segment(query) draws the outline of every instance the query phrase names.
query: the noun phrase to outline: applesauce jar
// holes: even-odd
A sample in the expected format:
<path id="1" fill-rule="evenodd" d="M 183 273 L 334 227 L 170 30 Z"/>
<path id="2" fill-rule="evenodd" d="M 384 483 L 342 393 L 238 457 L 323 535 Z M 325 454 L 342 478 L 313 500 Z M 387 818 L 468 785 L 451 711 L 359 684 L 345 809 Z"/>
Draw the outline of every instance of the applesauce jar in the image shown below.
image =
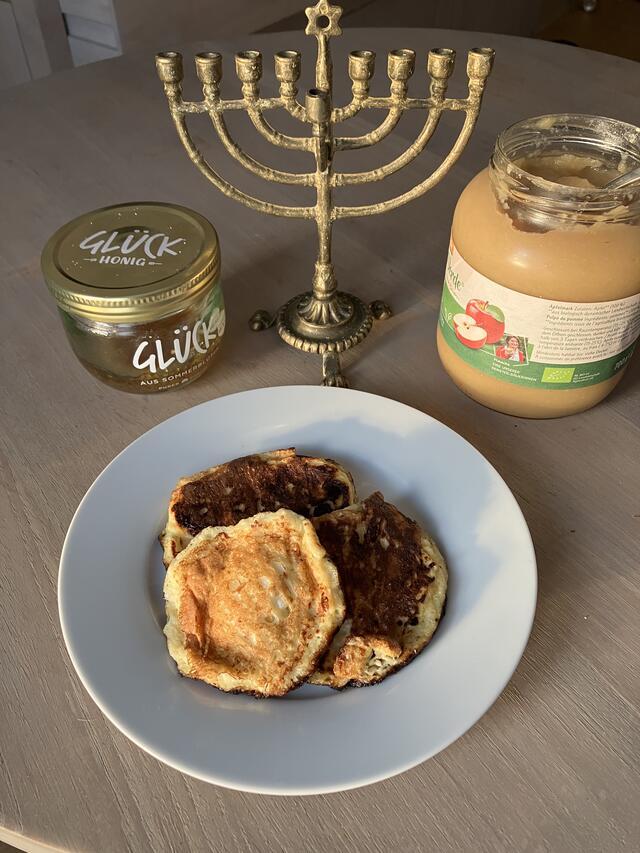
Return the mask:
<path id="1" fill-rule="evenodd" d="M 462 391 L 487 407 L 517 416 L 537 418 L 559 417 L 588 409 L 606 397 L 622 378 L 640 331 L 640 184 L 613 191 L 605 184 L 640 165 L 640 128 L 611 119 L 584 115 L 548 115 L 519 122 L 499 135 L 489 166 L 477 175 L 464 190 L 455 209 L 437 333 L 438 352 L 445 370 Z"/>
<path id="2" fill-rule="evenodd" d="M 194 211 L 176 205 L 152 202 L 123 204 L 94 211 L 67 223 L 51 237 L 42 253 L 42 271 L 56 302 L 71 348 L 84 367 L 98 379 L 121 390 L 140 394 L 178 388 L 198 378 L 209 366 L 220 345 L 225 327 L 225 312 L 220 280 L 220 255 L 217 235 L 211 223 Z"/>

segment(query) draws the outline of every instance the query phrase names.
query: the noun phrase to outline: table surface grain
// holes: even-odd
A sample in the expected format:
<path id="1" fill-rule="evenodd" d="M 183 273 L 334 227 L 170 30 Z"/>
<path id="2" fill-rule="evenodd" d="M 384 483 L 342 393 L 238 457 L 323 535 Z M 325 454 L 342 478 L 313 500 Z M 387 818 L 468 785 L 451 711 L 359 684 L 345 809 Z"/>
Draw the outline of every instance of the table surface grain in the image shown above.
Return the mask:
<path id="1" fill-rule="evenodd" d="M 540 590 L 536 622 L 523 661 L 501 698 L 479 724 L 443 753 L 400 777 L 348 793 L 300 798 L 263 797 L 225 790 L 188 778 L 140 751 L 104 718 L 76 677 L 61 639 L 56 600 L 57 563 L 67 526 L 86 488 L 117 452 L 154 424 L 203 400 L 253 387 L 318 382 L 319 359 L 287 349 L 273 333 L 250 333 L 246 317 L 256 307 L 274 307 L 310 282 L 316 237 L 311 224 L 260 216 L 219 195 L 195 170 L 178 144 L 149 55 L 134 55 L 78 69 L 2 93 L 0 101 L 0 372 L 0 536 L 4 546 L 0 575 L 2 718 L 0 722 L 0 823 L 9 837 L 76 851 L 410 851 L 632 851 L 640 848 L 638 687 L 640 380 L 638 359 L 611 398 L 593 410 L 570 419 L 534 422 L 500 415 L 472 403 L 450 383 L 437 360 L 434 338 L 453 203 L 470 177 L 486 163 L 498 130 L 527 115 L 568 111 L 603 113 L 640 125 L 640 65 L 551 43 L 450 31 L 350 30 L 334 42 L 338 99 L 346 96 L 345 59 L 348 49 L 372 47 L 383 56 L 388 47 L 412 45 L 422 57 L 430 46 L 445 45 L 464 51 L 479 42 L 495 45 L 498 56 L 476 132 L 458 166 L 429 196 L 383 217 L 342 221 L 335 227 L 334 254 L 339 280 L 367 299 L 386 298 L 397 312 L 346 360 L 352 387 L 395 398 L 430 413 L 466 437 L 497 467 L 515 493 L 532 531 L 539 562 Z M 220 234 L 229 325 L 222 353 L 210 371 L 194 385 L 165 395 L 132 397 L 98 383 L 73 359 L 39 270 L 39 253 L 48 236 L 65 221 L 92 208 L 133 199 L 166 200 L 194 207 L 214 222 Z M 440 160 L 450 145 L 457 117 L 449 116 L 422 157 L 387 184 L 352 192 L 350 199 L 378 198 L 415 183 Z M 391 159 L 415 136 L 418 116 L 409 116 L 376 150 L 344 153 L 346 168 L 364 168 Z M 194 135 L 232 181 L 256 193 L 263 187 L 226 156 L 202 117 Z M 233 115 L 229 124 L 243 146 L 280 167 L 300 162 L 257 142 L 245 116 Z M 298 34 L 274 34 L 225 45 L 225 51 L 256 46 L 268 55 L 285 46 L 313 50 L 309 40 Z M 296 187 L 266 188 L 272 200 L 296 199 Z M 378 115 L 353 120 L 353 132 L 365 131 Z M 463 92 L 465 77 L 462 61 L 450 90 Z M 231 58 L 227 58 L 227 92 L 236 90 Z M 413 89 L 425 84 L 420 60 Z M 307 59 L 304 78 L 308 86 L 313 63 Z"/>

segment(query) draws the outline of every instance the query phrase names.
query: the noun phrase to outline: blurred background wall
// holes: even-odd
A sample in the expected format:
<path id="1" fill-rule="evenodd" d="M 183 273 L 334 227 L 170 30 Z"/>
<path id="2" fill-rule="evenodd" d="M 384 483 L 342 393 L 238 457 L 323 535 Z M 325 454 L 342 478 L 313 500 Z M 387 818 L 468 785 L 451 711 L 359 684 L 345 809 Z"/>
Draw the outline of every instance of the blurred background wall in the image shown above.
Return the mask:
<path id="1" fill-rule="evenodd" d="M 129 50 L 147 50 L 151 52 L 206 38 L 214 41 L 249 32 L 300 29 L 305 21 L 302 0 L 0 0 L 0 89 L 68 68 L 115 57 Z M 341 0 L 345 13 L 342 20 L 345 27 L 384 27 L 395 26 L 464 29 L 550 39 L 640 60 L 640 0 Z"/>

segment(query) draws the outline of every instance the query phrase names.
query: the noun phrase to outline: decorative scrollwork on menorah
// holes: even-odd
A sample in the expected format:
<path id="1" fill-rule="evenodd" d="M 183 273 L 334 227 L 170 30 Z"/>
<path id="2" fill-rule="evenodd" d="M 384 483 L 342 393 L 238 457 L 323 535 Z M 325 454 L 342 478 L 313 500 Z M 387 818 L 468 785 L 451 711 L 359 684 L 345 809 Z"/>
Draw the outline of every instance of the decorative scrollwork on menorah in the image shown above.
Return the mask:
<path id="1" fill-rule="evenodd" d="M 390 308 L 379 300 L 366 304 L 356 296 L 339 290 L 331 258 L 331 230 L 337 219 L 385 213 L 418 197 L 436 185 L 460 157 L 477 121 L 485 84 L 492 67 L 494 51 L 486 47 L 470 50 L 467 58 L 468 91 L 467 98 L 446 98 L 447 83 L 454 69 L 455 51 L 438 47 L 429 52 L 426 66 L 430 80 L 429 97 L 416 98 L 408 96 L 408 82 L 415 69 L 415 52 L 409 49 L 393 50 L 388 55 L 389 96 L 371 97 L 368 87 L 374 72 L 375 54 L 364 49 L 350 52 L 348 70 L 352 83 L 352 102 L 342 107 L 332 107 L 332 66 L 329 41 L 342 33 L 339 23 L 342 9 L 323 0 L 305 10 L 308 20 L 305 33 L 317 37 L 316 85 L 306 93 L 304 106 L 297 98 L 302 56 L 296 51 L 279 51 L 275 56 L 275 74 L 279 84 L 279 97 L 261 98 L 262 55 L 256 51 L 244 51 L 235 55 L 236 72 L 242 84 L 242 99 L 221 99 L 222 55 L 214 52 L 199 53 L 194 61 L 205 99 L 197 103 L 182 99 L 183 59 L 176 51 L 157 54 L 156 64 L 178 135 L 191 160 L 208 180 L 226 195 L 258 211 L 278 216 L 316 220 L 319 247 L 311 291 L 293 297 L 273 315 L 258 310 L 249 321 L 256 331 L 275 324 L 282 339 L 298 349 L 323 355 L 324 385 L 346 385 L 338 354 L 362 341 L 371 329 L 373 320 L 391 316 Z M 435 170 L 410 190 L 383 202 L 353 206 L 334 205 L 332 193 L 336 187 L 380 181 L 414 160 L 426 147 L 446 109 L 464 112 L 464 121 L 452 148 Z M 290 206 L 265 202 L 243 192 L 219 176 L 198 149 L 187 128 L 186 116 L 195 113 L 207 113 L 226 150 L 250 172 L 268 181 L 316 188 L 316 203 L 312 206 Z M 360 172 L 336 172 L 333 165 L 336 152 L 373 146 L 392 132 L 405 110 L 426 110 L 426 121 L 414 142 L 400 155 L 382 167 Z M 233 141 L 223 115 L 230 110 L 245 110 L 257 131 L 275 146 L 308 152 L 315 158 L 315 171 L 304 173 L 285 172 L 259 163 Z M 357 115 L 363 109 L 387 110 L 386 116 L 375 129 L 361 136 L 335 136 L 333 126 Z M 309 136 L 290 136 L 276 130 L 265 117 L 266 110 L 282 109 L 312 129 Z"/>

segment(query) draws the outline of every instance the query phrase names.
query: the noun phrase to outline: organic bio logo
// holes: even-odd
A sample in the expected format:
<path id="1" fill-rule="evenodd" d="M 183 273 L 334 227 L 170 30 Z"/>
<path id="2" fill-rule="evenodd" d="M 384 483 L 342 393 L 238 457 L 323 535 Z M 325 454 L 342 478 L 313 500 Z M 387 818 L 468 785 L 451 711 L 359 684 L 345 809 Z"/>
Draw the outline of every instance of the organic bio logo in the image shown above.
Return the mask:
<path id="1" fill-rule="evenodd" d="M 166 255 L 175 256 L 180 253 L 175 248 L 185 242 L 185 238 L 180 237 L 174 238 L 162 232 L 151 232 L 145 229 L 128 229 L 124 231 L 115 230 L 111 232 L 104 230 L 98 231 L 82 240 L 79 244 L 79 249 L 88 250 L 93 257 L 84 259 L 101 263 L 120 264 L 140 266 L 161 264 L 162 262 L 158 260 Z"/>
<path id="2" fill-rule="evenodd" d="M 207 321 L 200 319 L 190 328 L 186 325 L 174 330 L 175 337 L 172 343 L 171 354 L 167 357 L 164 351 L 163 344 L 160 338 L 143 340 L 137 347 L 133 356 L 132 363 L 135 368 L 141 370 L 147 370 L 154 375 L 158 370 L 164 371 L 175 362 L 182 364 L 186 363 L 193 351 L 202 354 L 207 352 L 212 342 L 223 334 L 225 326 L 225 309 L 215 308 Z"/>

